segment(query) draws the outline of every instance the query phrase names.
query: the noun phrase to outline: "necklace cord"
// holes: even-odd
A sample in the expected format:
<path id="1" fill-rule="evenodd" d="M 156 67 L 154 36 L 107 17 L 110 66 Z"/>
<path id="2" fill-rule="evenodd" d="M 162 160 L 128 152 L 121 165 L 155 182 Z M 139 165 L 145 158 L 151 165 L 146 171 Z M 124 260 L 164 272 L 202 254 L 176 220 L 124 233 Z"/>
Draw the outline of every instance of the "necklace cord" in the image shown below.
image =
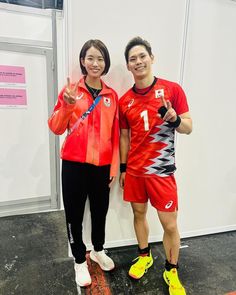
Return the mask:
<path id="1" fill-rule="evenodd" d="M 98 89 L 91 87 L 86 83 L 85 84 L 88 90 L 91 94 L 93 98 L 96 98 L 101 91 L 103 89 Z"/>

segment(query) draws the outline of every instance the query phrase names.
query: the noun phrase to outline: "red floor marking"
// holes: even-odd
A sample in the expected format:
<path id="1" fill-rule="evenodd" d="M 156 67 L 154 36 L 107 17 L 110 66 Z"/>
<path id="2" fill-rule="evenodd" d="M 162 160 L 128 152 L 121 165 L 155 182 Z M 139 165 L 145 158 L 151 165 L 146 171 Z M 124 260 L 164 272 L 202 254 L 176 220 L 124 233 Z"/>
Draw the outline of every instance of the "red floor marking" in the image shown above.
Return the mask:
<path id="1" fill-rule="evenodd" d="M 85 294 L 88 295 L 112 295 L 112 293 L 110 289 L 107 281 L 105 277 L 104 271 L 102 270 L 101 269 L 98 264 L 90 260 L 89 255 L 88 253 L 87 256 L 87 261 L 89 270 L 92 280 L 92 284 L 89 286 L 85 288 Z"/>
<path id="2" fill-rule="evenodd" d="M 236 291 L 232 291 L 234 292 L 227 293 L 224 295 L 236 295 Z"/>

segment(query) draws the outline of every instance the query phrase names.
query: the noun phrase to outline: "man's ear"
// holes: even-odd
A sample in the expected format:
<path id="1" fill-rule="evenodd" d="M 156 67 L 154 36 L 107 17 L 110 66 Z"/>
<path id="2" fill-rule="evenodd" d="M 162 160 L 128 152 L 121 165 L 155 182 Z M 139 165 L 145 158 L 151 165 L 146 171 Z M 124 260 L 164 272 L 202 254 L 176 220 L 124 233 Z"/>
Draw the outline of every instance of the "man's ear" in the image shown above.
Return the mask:
<path id="1" fill-rule="evenodd" d="M 130 70 L 130 68 L 127 62 L 126 66 L 128 70 L 129 72 Z"/>
<path id="2" fill-rule="evenodd" d="M 152 64 L 153 64 L 155 59 L 154 56 L 155 55 L 151 55 Z"/>

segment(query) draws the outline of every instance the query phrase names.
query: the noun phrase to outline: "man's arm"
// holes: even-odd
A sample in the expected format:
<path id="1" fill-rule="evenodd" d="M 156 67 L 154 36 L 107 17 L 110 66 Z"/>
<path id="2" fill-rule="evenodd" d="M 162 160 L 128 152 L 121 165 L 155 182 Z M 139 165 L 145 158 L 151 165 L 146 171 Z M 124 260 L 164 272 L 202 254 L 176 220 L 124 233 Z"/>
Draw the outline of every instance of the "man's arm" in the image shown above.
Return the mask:
<path id="1" fill-rule="evenodd" d="M 122 163 L 126 163 L 127 161 L 127 157 L 129 149 L 130 144 L 129 129 L 121 129 L 120 132 L 120 162 Z"/>
<path id="2" fill-rule="evenodd" d="M 184 113 L 180 115 L 181 121 L 181 122 L 178 128 L 176 128 L 176 130 L 178 133 L 185 134 L 190 134 L 192 131 L 192 120 L 189 112 L 185 112 L 187 113 Z"/>
<path id="3" fill-rule="evenodd" d="M 130 145 L 130 142 L 129 129 L 121 129 L 120 132 L 120 161 L 121 165 L 127 163 L 127 158 Z M 122 189 L 124 186 L 125 171 L 120 174 L 120 185 Z"/>
<path id="4" fill-rule="evenodd" d="M 163 106 L 159 108 L 158 112 L 158 116 L 162 118 L 163 120 L 168 122 L 172 124 L 173 127 L 175 127 L 177 132 L 179 133 L 186 134 L 190 134 L 192 131 L 192 120 L 189 112 L 182 113 L 182 114 L 178 116 L 174 108 L 172 108 L 172 105 L 170 101 L 164 99 L 164 97 L 161 97 L 162 102 Z M 177 127 L 176 125 L 177 123 Z"/>

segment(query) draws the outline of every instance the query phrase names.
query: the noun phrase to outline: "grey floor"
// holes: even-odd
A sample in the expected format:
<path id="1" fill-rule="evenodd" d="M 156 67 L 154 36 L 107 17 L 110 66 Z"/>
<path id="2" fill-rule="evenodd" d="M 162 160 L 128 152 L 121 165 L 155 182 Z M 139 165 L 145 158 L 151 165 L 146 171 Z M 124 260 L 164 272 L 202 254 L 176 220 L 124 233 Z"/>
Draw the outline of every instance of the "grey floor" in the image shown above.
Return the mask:
<path id="1" fill-rule="evenodd" d="M 64 223 L 64 211 L 4 217 L 0 217 L 0 295 L 77 295 L 78 291 L 82 294 L 109 294 L 101 288 L 96 290 L 91 287 L 86 289 L 77 290 L 74 280 L 73 260 L 68 258 L 67 241 Z M 186 288 L 188 295 L 223 295 L 230 292 L 236 292 L 236 232 L 229 232 L 220 234 L 184 239 L 181 244 L 180 265 L 179 274 Z M 141 280 L 137 281 L 130 279 L 127 275 L 131 260 L 136 257 L 136 246 L 109 249 L 109 254 L 117 264 L 114 271 L 105 274 L 105 278 L 111 294 L 118 295 L 137 295 L 141 294 L 154 295 L 168 295 L 168 290 L 163 281 L 162 276 L 164 257 L 164 251 L 161 243 L 153 243 L 152 252 L 155 260 L 154 264 Z"/>

